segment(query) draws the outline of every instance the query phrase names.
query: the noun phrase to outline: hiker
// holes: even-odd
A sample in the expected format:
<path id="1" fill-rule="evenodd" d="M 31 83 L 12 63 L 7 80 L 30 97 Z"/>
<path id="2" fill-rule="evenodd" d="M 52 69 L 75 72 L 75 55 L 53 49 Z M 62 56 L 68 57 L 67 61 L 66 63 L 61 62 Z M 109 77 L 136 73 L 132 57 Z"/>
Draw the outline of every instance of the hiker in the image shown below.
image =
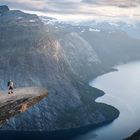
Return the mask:
<path id="1" fill-rule="evenodd" d="M 12 94 L 13 92 L 14 84 L 13 80 L 10 80 L 7 85 L 8 87 L 8 91 L 9 89 L 8 94 Z"/>

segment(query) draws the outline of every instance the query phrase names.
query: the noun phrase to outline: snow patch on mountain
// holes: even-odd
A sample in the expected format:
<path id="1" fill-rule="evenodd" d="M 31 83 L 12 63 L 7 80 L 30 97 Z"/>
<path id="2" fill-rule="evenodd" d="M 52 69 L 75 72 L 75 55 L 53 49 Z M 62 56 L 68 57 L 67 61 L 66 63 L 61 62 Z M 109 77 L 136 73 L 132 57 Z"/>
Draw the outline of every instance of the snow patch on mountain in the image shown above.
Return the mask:
<path id="1" fill-rule="evenodd" d="M 98 29 L 89 28 L 89 31 L 92 32 L 100 32 L 100 30 Z"/>

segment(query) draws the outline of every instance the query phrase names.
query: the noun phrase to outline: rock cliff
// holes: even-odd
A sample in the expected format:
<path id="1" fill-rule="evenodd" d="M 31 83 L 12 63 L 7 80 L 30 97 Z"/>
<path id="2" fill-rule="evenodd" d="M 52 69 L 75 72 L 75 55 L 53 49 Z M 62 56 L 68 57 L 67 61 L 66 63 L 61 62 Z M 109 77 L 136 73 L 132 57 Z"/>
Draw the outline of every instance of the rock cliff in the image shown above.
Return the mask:
<path id="1" fill-rule="evenodd" d="M 15 116 L 20 113 L 25 112 L 28 108 L 37 103 L 48 95 L 47 90 L 41 88 L 33 87 L 30 87 L 26 88 L 21 88 L 14 90 L 14 93 L 12 94 L 7 94 L 7 92 L 2 92 L 4 93 L 0 94 L 0 123 L 1 127 L 7 120 L 8 122 L 8 119 Z"/>

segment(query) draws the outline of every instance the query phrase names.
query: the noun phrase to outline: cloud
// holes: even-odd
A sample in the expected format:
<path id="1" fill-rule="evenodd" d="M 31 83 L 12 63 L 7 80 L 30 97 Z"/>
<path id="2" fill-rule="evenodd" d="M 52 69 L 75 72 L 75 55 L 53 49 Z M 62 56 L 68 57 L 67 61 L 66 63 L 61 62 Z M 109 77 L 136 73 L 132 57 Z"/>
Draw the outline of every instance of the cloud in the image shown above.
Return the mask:
<path id="1" fill-rule="evenodd" d="M 82 2 L 92 4 L 105 5 L 110 6 L 114 6 L 122 8 L 125 8 L 136 7 L 140 5 L 140 0 L 82 0 Z"/>
<path id="2" fill-rule="evenodd" d="M 56 0 L 0 0 L 0 4 L 4 4 L 8 5 L 13 9 L 17 9 L 15 8 L 25 10 L 31 10 L 35 11 L 35 10 L 47 12 L 70 12 L 76 9 L 78 9 L 79 6 L 78 5 L 80 4 L 80 0 L 70 0 L 64 1 L 66 0 L 58 0 L 60 1 Z"/>
<path id="3" fill-rule="evenodd" d="M 97 4 L 99 2 L 96 0 L 82 0 L 82 2 L 93 4 Z"/>
<path id="4" fill-rule="evenodd" d="M 0 0 L 0 4 L 6 4 L 13 9 L 18 9 L 26 11 L 26 12 L 35 13 L 39 15 L 44 15 L 49 16 L 60 19 L 61 20 L 70 20 L 74 21 L 81 20 L 92 20 L 90 19 L 101 20 L 139 20 L 140 22 L 140 16 L 138 16 L 140 12 L 140 0 L 92 0 Z"/>
<path id="5" fill-rule="evenodd" d="M 43 0 L 0 0 L 0 4 L 5 4 L 11 7 L 12 8 L 22 9 L 33 10 L 41 10 L 46 4 L 47 3 Z"/>
<path id="6" fill-rule="evenodd" d="M 72 2 L 62 2 L 58 1 L 60 2 L 48 2 L 48 6 L 46 6 L 46 9 L 52 12 L 56 12 L 67 13 L 71 13 L 72 11 L 76 11 L 80 8 L 79 7 L 78 3 Z"/>

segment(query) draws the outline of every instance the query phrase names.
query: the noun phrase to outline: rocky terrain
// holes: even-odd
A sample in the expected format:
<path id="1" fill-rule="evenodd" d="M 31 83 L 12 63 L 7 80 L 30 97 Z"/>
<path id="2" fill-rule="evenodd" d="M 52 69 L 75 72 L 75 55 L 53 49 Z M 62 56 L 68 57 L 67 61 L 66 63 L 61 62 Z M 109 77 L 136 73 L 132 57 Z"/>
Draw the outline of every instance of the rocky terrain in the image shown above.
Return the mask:
<path id="1" fill-rule="evenodd" d="M 20 113 L 25 112 L 28 108 L 37 103 L 48 95 L 47 90 L 41 88 L 33 87 L 29 87 L 27 88 L 21 88 L 14 90 L 14 93 L 12 94 L 7 94 L 7 92 L 4 92 L 0 94 L 0 124 L 1 126 L 10 118 L 15 116 Z"/>
<path id="2" fill-rule="evenodd" d="M 81 31 L 74 26 L 74 29 L 66 28 L 57 28 L 52 25 L 46 25 L 35 15 L 27 14 L 17 10 L 5 10 L 5 8 L 1 8 L 0 25 L 0 78 L 1 88 L 4 89 L 6 84 L 9 79 L 13 79 L 16 83 L 16 87 L 33 86 L 40 86 L 48 89 L 49 95 L 48 97 L 26 111 L 19 115 L 10 119 L 6 123 L 1 129 L 6 130 L 42 130 L 49 131 L 83 127 L 90 125 L 96 126 L 99 124 L 103 124 L 114 120 L 119 115 L 119 111 L 113 107 L 105 104 L 95 102 L 96 98 L 103 95 L 103 92 L 95 88 L 90 87 L 87 81 L 103 73 L 110 71 L 115 64 L 132 60 L 137 60 L 139 57 L 138 51 L 140 50 L 139 45 L 140 41 L 130 38 L 124 33 L 120 36 L 133 43 L 129 47 L 118 37 L 120 33 L 118 33 L 110 36 L 116 38 L 115 40 L 118 45 L 116 47 L 111 41 L 107 35 L 106 37 L 107 32 L 101 33 L 102 34 L 92 32 L 93 42 L 91 38 L 86 38 L 86 33 L 81 34 Z M 108 40 L 108 46 L 104 45 Z M 130 56 L 124 55 L 129 52 Z M 114 54 L 110 55 L 112 50 Z M 103 41 L 100 40 L 104 37 Z"/>
<path id="3" fill-rule="evenodd" d="M 129 137 L 123 140 L 140 140 L 140 129 L 137 131 Z"/>

